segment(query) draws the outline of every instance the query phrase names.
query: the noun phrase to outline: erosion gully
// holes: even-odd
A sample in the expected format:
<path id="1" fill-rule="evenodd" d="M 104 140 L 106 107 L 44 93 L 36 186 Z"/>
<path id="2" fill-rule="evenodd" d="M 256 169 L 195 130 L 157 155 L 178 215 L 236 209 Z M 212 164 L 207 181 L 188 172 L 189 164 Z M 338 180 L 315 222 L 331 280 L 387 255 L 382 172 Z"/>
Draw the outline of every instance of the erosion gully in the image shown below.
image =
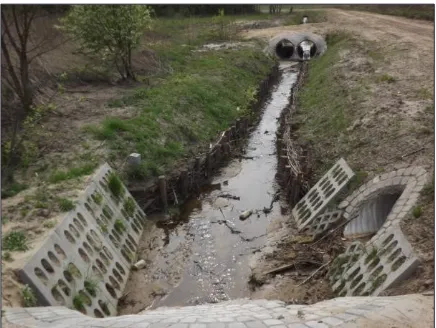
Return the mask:
<path id="1" fill-rule="evenodd" d="M 249 136 L 242 158 L 234 159 L 224 168 L 220 170 L 209 186 L 197 197 L 186 202 L 181 209 L 180 219 L 183 223 L 167 232 L 166 241 L 160 254 L 151 264 L 154 268 L 154 275 L 156 279 L 172 281 L 171 271 L 178 271 L 179 276 L 175 283 L 164 296 L 155 300 L 150 308 L 165 306 L 180 306 L 216 302 L 249 296 L 250 292 L 248 284 L 250 272 L 249 260 L 254 250 L 261 248 L 266 243 L 266 230 L 271 219 L 281 215 L 280 203 L 275 201 L 278 189 L 275 180 L 277 165 L 275 134 L 278 127 L 278 119 L 282 110 L 288 105 L 292 86 L 296 82 L 298 71 L 298 63 L 280 63 L 281 78 L 272 91 L 270 99 L 263 104 L 261 120 Z M 240 220 L 239 215 L 248 209 L 255 212 L 245 220 Z M 263 208 L 270 208 L 272 203 L 271 211 L 264 213 Z"/>

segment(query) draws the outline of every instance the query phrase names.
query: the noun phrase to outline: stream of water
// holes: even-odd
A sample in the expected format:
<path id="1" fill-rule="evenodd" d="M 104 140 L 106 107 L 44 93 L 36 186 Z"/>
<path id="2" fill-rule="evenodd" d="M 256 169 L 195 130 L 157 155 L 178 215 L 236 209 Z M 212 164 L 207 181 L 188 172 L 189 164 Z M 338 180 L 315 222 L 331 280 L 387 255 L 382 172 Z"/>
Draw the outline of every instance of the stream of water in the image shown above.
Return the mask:
<path id="1" fill-rule="evenodd" d="M 298 72 L 296 63 L 289 63 L 280 65 L 281 75 L 279 83 L 275 86 L 270 98 L 263 106 L 261 122 L 250 134 L 243 159 L 235 159 L 219 172 L 208 190 L 185 205 L 185 214 L 187 218 L 184 229 L 187 233 L 181 235 L 174 231 L 169 234 L 167 253 L 171 253 L 171 249 L 176 250 L 181 239 L 188 235 L 193 236 L 190 252 L 190 257 L 185 263 L 182 278 L 177 286 L 152 307 L 167 306 L 178 306 L 220 301 L 249 296 L 248 282 L 250 271 L 248 262 L 253 250 L 265 244 L 267 227 L 271 219 L 281 215 L 279 203 L 274 203 L 270 213 L 265 214 L 261 211 L 264 207 L 269 208 L 277 189 L 275 178 L 277 167 L 277 159 L 275 153 L 275 133 L 278 127 L 278 119 L 283 109 L 288 105 L 291 89 L 297 78 Z M 241 221 L 239 217 L 244 210 L 260 210 L 258 214 L 251 215 L 248 219 Z M 225 194 L 241 198 L 239 200 L 221 197 Z"/>

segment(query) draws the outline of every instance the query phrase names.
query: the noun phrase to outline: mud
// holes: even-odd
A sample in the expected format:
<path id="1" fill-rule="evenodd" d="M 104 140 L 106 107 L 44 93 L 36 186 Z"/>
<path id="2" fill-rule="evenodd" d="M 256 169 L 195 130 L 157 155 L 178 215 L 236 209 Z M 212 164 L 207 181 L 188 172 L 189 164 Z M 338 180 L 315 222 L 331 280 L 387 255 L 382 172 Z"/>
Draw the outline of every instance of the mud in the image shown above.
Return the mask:
<path id="1" fill-rule="evenodd" d="M 242 156 L 233 160 L 224 168 L 220 170 L 209 186 L 197 197 L 186 202 L 181 208 L 177 220 L 156 216 L 149 218 L 157 223 L 145 236 L 137 258 L 145 258 L 149 265 L 144 269 L 133 273 L 126 287 L 125 295 L 119 307 L 120 314 L 135 313 L 147 308 L 155 308 L 161 306 L 176 306 L 209 303 L 250 296 L 248 281 L 251 272 L 249 262 L 251 255 L 265 244 L 267 229 L 271 219 L 282 216 L 277 194 L 278 190 L 275 179 L 277 164 L 277 158 L 275 154 L 275 133 L 278 127 L 278 119 L 282 110 L 288 105 L 291 89 L 297 78 L 298 70 L 298 63 L 289 63 L 280 65 L 282 76 L 280 81 L 273 91 L 270 98 L 263 106 L 263 114 L 259 123 L 251 133 Z M 239 216 L 246 210 L 250 210 L 254 213 L 244 220 L 240 220 Z"/>

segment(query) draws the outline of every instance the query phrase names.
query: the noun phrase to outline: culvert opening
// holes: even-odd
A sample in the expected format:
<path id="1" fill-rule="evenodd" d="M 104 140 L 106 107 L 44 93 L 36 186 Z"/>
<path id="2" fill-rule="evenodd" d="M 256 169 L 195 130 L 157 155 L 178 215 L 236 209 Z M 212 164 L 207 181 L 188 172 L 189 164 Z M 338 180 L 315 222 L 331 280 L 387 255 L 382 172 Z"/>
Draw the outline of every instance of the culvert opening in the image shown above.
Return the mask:
<path id="1" fill-rule="evenodd" d="M 374 198 L 364 201 L 360 206 L 356 214 L 355 212 L 356 218 L 348 223 L 344 230 L 344 236 L 347 237 L 351 236 L 356 237 L 365 237 L 376 233 L 381 228 L 396 202 L 403 192 L 404 188 L 399 188 L 397 189 L 392 189 L 383 191 Z"/>
<path id="2" fill-rule="evenodd" d="M 294 52 L 294 46 L 290 41 L 286 39 L 282 39 L 281 41 L 277 43 L 276 48 L 275 50 L 278 57 L 283 60 L 288 59 L 289 59 L 293 56 Z"/>
<path id="3" fill-rule="evenodd" d="M 298 45 L 297 49 L 297 53 L 300 58 L 304 60 L 308 60 L 311 58 L 315 57 L 317 52 L 317 47 L 315 43 L 309 40 L 304 40 Z"/>

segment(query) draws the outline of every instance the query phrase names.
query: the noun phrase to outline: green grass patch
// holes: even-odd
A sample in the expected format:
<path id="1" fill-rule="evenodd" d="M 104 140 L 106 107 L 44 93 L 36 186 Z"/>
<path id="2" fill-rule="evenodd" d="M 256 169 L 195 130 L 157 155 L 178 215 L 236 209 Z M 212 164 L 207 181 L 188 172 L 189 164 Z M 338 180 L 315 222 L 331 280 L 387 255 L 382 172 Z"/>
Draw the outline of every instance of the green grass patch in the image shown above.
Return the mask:
<path id="1" fill-rule="evenodd" d="M 57 202 L 59 207 L 60 211 L 65 212 L 67 212 L 72 210 L 76 207 L 75 206 L 74 202 L 68 199 L 64 198 L 58 198 Z"/>
<path id="2" fill-rule="evenodd" d="M 73 308 L 79 311 L 83 311 L 85 308 L 84 303 L 85 305 L 85 301 L 83 296 L 79 294 L 76 294 L 73 298 L 72 302 Z"/>
<path id="3" fill-rule="evenodd" d="M 28 186 L 24 184 L 18 183 L 14 183 L 2 189 L 1 194 L 2 199 L 4 199 L 15 196 L 15 195 L 24 190 L 28 188 Z"/>
<path id="4" fill-rule="evenodd" d="M 135 211 L 136 207 L 135 201 L 131 197 L 127 197 L 125 200 L 124 204 L 124 208 L 127 214 L 131 217 L 133 216 Z"/>
<path id="5" fill-rule="evenodd" d="M 121 98 L 112 99 L 109 103 L 108 107 L 119 107 L 126 106 L 137 114 L 128 120 L 115 117 L 108 117 L 99 124 L 86 128 L 96 139 L 106 140 L 110 150 L 110 161 L 122 161 L 132 152 L 140 153 L 143 159 L 141 165 L 129 174 L 129 178 L 144 178 L 162 174 L 193 147 L 200 143 L 210 142 L 218 132 L 228 127 L 231 122 L 245 113 L 254 91 L 260 82 L 270 71 L 274 61 L 261 53 L 264 45 L 254 42 L 254 47 L 243 47 L 239 49 L 224 49 L 205 51 L 197 51 L 204 44 L 210 42 L 220 42 L 220 37 L 215 35 L 214 29 L 221 23 L 211 24 L 210 19 L 196 18 L 162 19 L 155 22 L 152 35 L 160 40 L 150 45 L 167 71 L 156 75 L 148 85 L 140 85 Z M 230 24 L 234 18 L 224 18 Z"/>
<path id="6" fill-rule="evenodd" d="M 84 282 L 84 287 L 87 292 L 93 297 L 95 297 L 97 296 L 98 286 L 98 281 L 97 281 L 87 278 Z"/>
<path id="7" fill-rule="evenodd" d="M 91 174 L 94 170 L 96 168 L 96 164 L 95 163 L 91 164 L 88 163 L 80 166 L 71 168 L 65 171 L 57 171 L 50 175 L 48 179 L 50 183 L 58 183 L 62 181 L 68 180 Z"/>
<path id="8" fill-rule="evenodd" d="M 341 9 L 346 9 L 363 11 L 367 11 L 381 14 L 397 16 L 405 17 L 407 18 L 434 21 L 434 5 L 430 4 L 421 4 L 417 5 L 409 4 L 388 4 L 390 5 L 382 4 L 377 5 L 375 4 L 361 4 L 357 5 L 332 5 Z"/>
<path id="9" fill-rule="evenodd" d="M 421 206 L 417 205 L 419 206 L 415 206 L 412 211 L 412 214 L 414 218 L 418 218 L 421 217 L 422 213 L 422 209 Z"/>
<path id="10" fill-rule="evenodd" d="M 35 294 L 31 288 L 27 285 L 26 286 L 22 288 L 21 293 L 22 298 L 24 307 L 35 307 L 37 304 L 37 300 Z"/>
<path id="11" fill-rule="evenodd" d="M 376 78 L 377 82 L 382 83 L 392 83 L 396 82 L 396 78 L 388 74 L 384 74 L 382 75 L 381 75 Z"/>
<path id="12" fill-rule="evenodd" d="M 118 219 L 116 219 L 114 225 L 115 230 L 120 233 L 123 233 L 126 229 L 125 225 L 123 221 L 124 220 Z"/>
<path id="13" fill-rule="evenodd" d="M 27 242 L 27 238 L 24 232 L 18 231 L 12 231 L 2 236 L 2 249 L 8 251 L 24 251 L 28 250 Z"/>
<path id="14" fill-rule="evenodd" d="M 348 34 L 341 32 L 337 32 L 326 36 L 328 50 L 321 56 L 312 60 L 309 64 L 309 68 L 306 81 L 303 88 L 298 92 L 299 106 L 297 114 L 298 119 L 303 121 L 298 131 L 301 138 L 311 144 L 317 153 L 322 154 L 329 150 L 328 156 L 320 155 L 320 159 L 315 168 L 315 175 L 324 172 L 341 156 L 345 156 L 344 149 L 352 146 L 344 142 L 344 137 L 347 133 L 346 128 L 350 125 L 352 118 L 350 111 L 362 98 L 362 89 L 357 87 L 350 88 L 346 80 L 342 79 L 340 69 L 336 64 L 340 58 L 339 52 L 354 45 L 354 39 Z M 344 148 L 340 150 L 339 146 Z"/>
<path id="15" fill-rule="evenodd" d="M 119 198 L 123 195 L 124 191 L 123 185 L 120 179 L 116 174 L 112 173 L 111 173 L 108 179 L 108 187 L 112 194 L 115 198 Z"/>
<path id="16" fill-rule="evenodd" d="M 9 262 L 13 261 L 13 259 L 10 252 L 6 251 L 7 252 L 3 252 L 2 255 L 2 260 Z"/>

